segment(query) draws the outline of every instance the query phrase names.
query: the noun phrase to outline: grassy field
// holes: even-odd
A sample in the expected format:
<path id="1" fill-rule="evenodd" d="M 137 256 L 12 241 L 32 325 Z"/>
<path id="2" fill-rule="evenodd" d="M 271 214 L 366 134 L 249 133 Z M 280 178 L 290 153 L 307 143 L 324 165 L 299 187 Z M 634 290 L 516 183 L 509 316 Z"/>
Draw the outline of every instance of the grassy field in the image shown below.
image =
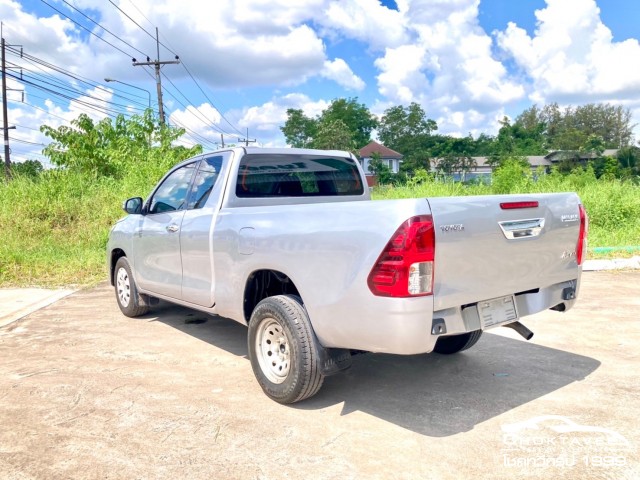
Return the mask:
<path id="1" fill-rule="evenodd" d="M 63 171 L 47 171 L 39 179 L 17 178 L 5 184 L 0 183 L 0 224 L 3 232 L 0 244 L 0 286 L 77 286 L 93 284 L 106 279 L 106 259 L 105 250 L 109 229 L 118 218 L 124 216 L 121 206 L 124 199 L 135 195 L 145 196 L 163 173 L 149 169 L 141 170 L 120 180 L 106 177 L 98 178 L 88 178 L 78 173 Z"/>
<path id="2" fill-rule="evenodd" d="M 105 247 L 110 226 L 124 214 L 120 207 L 124 199 L 133 196 L 146 196 L 165 170 L 143 165 L 120 180 L 105 177 L 89 179 L 80 174 L 67 171 L 47 171 L 39 179 L 17 178 L 7 183 L 0 183 L 0 225 L 3 229 L 0 243 L 0 286 L 47 286 L 90 285 L 106 279 Z M 374 199 L 380 199 L 502 193 L 525 193 L 577 191 L 582 199 L 590 218 L 589 247 L 640 246 L 640 187 L 615 180 L 598 182 L 587 173 L 575 174 L 569 176 L 549 175 L 541 177 L 538 181 L 508 170 L 495 177 L 492 185 L 463 185 L 458 183 L 429 181 L 419 185 L 396 187 L 382 187 L 374 189 Z M 607 256 L 632 256 L 633 252 L 620 251 L 603 254 Z"/>
<path id="3" fill-rule="evenodd" d="M 564 176 L 559 174 L 542 176 L 535 180 L 530 177 L 523 177 L 507 172 L 501 176 L 496 174 L 492 185 L 464 185 L 460 183 L 428 181 L 420 185 L 395 187 L 380 187 L 374 190 L 374 199 L 409 198 L 523 193 L 577 192 L 581 199 L 589 216 L 589 246 L 591 251 L 597 247 L 640 247 L 640 187 L 631 183 L 617 180 L 597 180 L 587 172 Z M 633 255 L 633 250 L 617 250 L 606 254 L 595 254 L 591 252 L 592 257 L 596 255 L 603 257 L 623 257 Z M 634 253 L 640 255 L 640 249 Z"/>

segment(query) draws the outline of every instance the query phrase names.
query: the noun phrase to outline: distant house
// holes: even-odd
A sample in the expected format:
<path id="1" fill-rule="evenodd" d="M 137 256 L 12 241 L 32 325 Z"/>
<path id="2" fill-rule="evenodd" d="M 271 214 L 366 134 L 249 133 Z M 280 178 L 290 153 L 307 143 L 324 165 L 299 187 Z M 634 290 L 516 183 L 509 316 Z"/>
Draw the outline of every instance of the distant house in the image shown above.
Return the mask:
<path id="1" fill-rule="evenodd" d="M 545 155 L 525 156 L 533 171 L 541 167 L 547 169 L 554 165 L 557 165 L 564 160 L 571 158 L 575 159 L 581 163 L 585 163 L 595 158 L 595 154 L 591 153 L 584 153 L 564 151 L 553 151 Z M 488 157 L 481 157 L 471 157 L 475 160 L 476 166 L 471 171 L 465 174 L 465 179 L 470 180 L 474 178 L 490 176 L 492 172 L 492 166 L 487 163 Z M 618 149 L 607 149 L 602 154 L 603 157 L 611 156 L 616 158 Z M 460 179 L 460 173 L 456 173 L 452 176 L 456 179 Z"/>
<path id="2" fill-rule="evenodd" d="M 382 161 L 390 168 L 393 173 L 398 173 L 403 156 L 399 153 L 375 141 L 371 141 L 371 142 L 359 150 L 360 162 L 366 175 L 369 186 L 377 185 L 377 179 L 370 169 L 370 163 L 374 153 L 378 153 Z"/>
<path id="3" fill-rule="evenodd" d="M 555 164 L 567 159 L 573 159 L 585 163 L 596 158 L 596 154 L 591 152 L 585 153 L 574 151 L 568 151 L 556 150 L 558 151 L 553 151 L 547 154 L 544 158 L 548 160 L 553 164 Z M 601 156 L 604 157 L 617 157 L 618 149 L 605 149 Z"/>

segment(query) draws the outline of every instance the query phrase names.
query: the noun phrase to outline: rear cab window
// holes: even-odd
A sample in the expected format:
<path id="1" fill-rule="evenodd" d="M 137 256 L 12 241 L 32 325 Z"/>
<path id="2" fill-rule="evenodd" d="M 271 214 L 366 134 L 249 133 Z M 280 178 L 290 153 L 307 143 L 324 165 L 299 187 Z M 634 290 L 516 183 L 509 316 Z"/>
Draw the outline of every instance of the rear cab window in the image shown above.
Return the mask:
<path id="1" fill-rule="evenodd" d="M 341 196 L 361 196 L 364 192 L 364 188 L 359 171 L 353 159 L 344 157 L 312 155 L 274 154 L 246 154 L 241 160 L 239 167 L 235 191 L 237 198 L 287 198 Z"/>

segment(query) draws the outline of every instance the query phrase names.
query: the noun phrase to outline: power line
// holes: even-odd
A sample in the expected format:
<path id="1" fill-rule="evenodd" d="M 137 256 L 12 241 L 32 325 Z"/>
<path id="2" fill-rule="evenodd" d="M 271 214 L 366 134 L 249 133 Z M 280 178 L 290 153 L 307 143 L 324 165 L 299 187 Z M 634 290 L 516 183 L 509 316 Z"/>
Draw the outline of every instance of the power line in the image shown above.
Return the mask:
<path id="1" fill-rule="evenodd" d="M 104 114 L 108 114 L 108 111 L 119 113 L 129 113 L 130 108 L 135 108 L 142 111 L 146 106 L 130 97 L 124 96 L 117 93 L 110 92 L 112 96 L 121 98 L 130 103 L 126 105 L 110 100 L 92 95 L 88 92 L 79 89 L 70 83 L 66 83 L 57 77 L 43 70 L 42 66 L 57 72 L 72 79 L 81 84 L 107 92 L 110 91 L 94 81 L 67 71 L 55 65 L 31 55 L 22 53 L 22 59 L 30 63 L 44 73 L 39 73 L 12 62 L 12 64 L 30 73 L 23 73 L 19 79 L 17 75 L 8 74 L 12 77 L 36 88 L 62 97 L 68 100 L 79 102 Z M 116 108 L 110 109 L 100 105 L 96 105 L 72 98 L 68 94 L 64 94 L 57 90 L 61 90 L 77 96 L 87 98 L 106 105 L 110 105 Z M 12 52 L 17 55 L 16 51 Z"/>
<path id="2" fill-rule="evenodd" d="M 29 85 L 37 89 L 57 96 L 84 106 L 109 116 L 115 116 L 123 112 L 115 109 L 91 103 L 57 91 L 50 88 L 45 87 L 34 82 L 22 79 L 23 84 Z M 96 97 L 92 97 L 88 95 L 82 95 L 98 102 L 111 103 L 99 98 Z M 10 74 L 9 73 L 8 76 L 15 78 L 18 78 Z"/>
<path id="3" fill-rule="evenodd" d="M 110 42 L 101 37 L 63 12 L 53 6 L 44 0 L 40 1 L 45 4 L 81 28 L 102 41 L 124 54 L 130 58 L 133 56 L 120 48 L 114 45 Z"/>
<path id="4" fill-rule="evenodd" d="M 183 58 L 181 63 L 183 67 L 189 76 L 213 108 L 217 110 L 223 120 L 236 132 L 240 135 L 242 135 L 242 132 L 226 118 L 221 109 L 216 106 L 216 105 L 210 98 L 201 86 L 195 77 L 188 68 Z M 146 20 L 150 23 L 148 19 Z M 146 17 L 142 16 L 146 19 Z"/>
<path id="5" fill-rule="evenodd" d="M 158 101 L 159 118 L 161 126 L 165 124 L 165 119 L 164 108 L 162 98 L 161 71 L 161 66 L 169 64 L 176 64 L 180 63 L 178 55 L 175 55 L 175 60 L 167 61 L 160 61 L 160 48 L 158 28 L 156 26 L 156 35 L 157 57 L 155 61 L 150 61 L 148 56 L 146 62 L 137 62 L 135 58 L 133 58 L 133 66 L 154 66 Z M 111 0 L 109 0 L 112 4 Z"/>
<path id="6" fill-rule="evenodd" d="M 46 147 L 47 146 L 46 144 L 33 142 L 28 141 L 12 137 L 9 139 L 15 142 L 26 144 L 40 146 Z"/>
<path id="7" fill-rule="evenodd" d="M 14 126 L 30 130 L 37 131 L 39 132 L 40 130 L 35 128 L 29 127 L 24 125 L 13 123 Z M 4 127 L 0 125 L 0 128 L 2 128 Z"/>
<path id="8" fill-rule="evenodd" d="M 163 43 L 159 42 L 157 37 L 155 37 L 149 32 L 145 29 L 139 24 L 130 16 L 125 12 L 115 3 L 111 0 L 108 1 L 124 15 L 144 32 L 150 37 L 154 40 L 160 45 L 161 45 L 170 52 L 177 56 L 178 55 L 165 45 Z"/>
<path id="9" fill-rule="evenodd" d="M 27 81 L 24 77 L 21 81 L 26 84 L 31 85 L 37 88 L 44 89 L 55 94 L 62 96 L 62 94 L 58 92 L 55 92 L 49 88 L 44 87 L 33 82 L 40 82 L 80 96 L 92 99 L 97 101 L 106 103 L 114 106 L 115 107 L 120 107 L 127 110 L 130 106 L 121 104 L 101 98 L 93 96 L 85 92 L 76 89 L 58 85 L 48 81 L 36 78 L 30 75 L 25 75 Z M 18 78 L 12 75 L 11 75 L 14 78 Z M 65 98 L 67 98 L 65 94 Z M 27 79 L 34 79 L 30 80 Z"/>
<path id="10" fill-rule="evenodd" d="M 201 121 L 207 126 L 209 126 L 215 130 L 219 133 L 223 133 L 229 135 L 229 133 L 223 130 L 217 125 L 209 120 L 193 105 L 194 108 L 198 115 L 196 117 L 196 114 L 191 112 L 193 116 L 197 118 Z M 169 82 L 184 99 L 189 103 L 193 104 L 196 103 L 188 99 L 166 74 L 163 73 L 164 78 L 169 81 Z M 174 96 L 171 96 L 177 101 L 185 108 L 185 112 L 188 111 L 188 107 Z M 172 93 L 167 90 L 170 94 Z"/>
<path id="11" fill-rule="evenodd" d="M 221 109 L 217 107 L 215 103 L 213 102 L 200 85 L 190 71 L 187 66 L 183 58 L 181 64 L 187 73 L 191 78 L 210 104 L 217 110 L 223 120 L 236 132 L 240 135 L 244 134 L 226 118 Z M 150 25 L 154 26 L 153 24 L 135 4 L 131 0 L 127 0 Z M 176 53 L 171 49 L 169 49 L 165 44 L 161 44 L 166 48 L 172 53 Z M 165 37 L 165 41 L 171 46 L 169 41 Z"/>
<path id="12" fill-rule="evenodd" d="M 45 63 L 48 68 L 53 68 L 58 72 L 73 79 L 79 83 L 111 93 L 115 97 L 121 98 L 126 101 L 133 102 L 140 106 L 140 109 L 144 108 L 143 104 L 132 99 L 131 96 L 142 98 L 136 95 L 128 94 L 130 96 L 115 93 L 122 90 L 117 89 L 113 92 L 111 92 L 103 86 L 92 80 L 85 79 L 65 70 L 43 61 L 35 57 L 24 54 L 23 59 L 30 63 L 43 73 L 39 73 L 32 69 L 11 62 L 11 64 L 20 69 L 34 74 L 31 78 L 35 76 L 41 76 L 51 80 L 54 84 L 35 78 L 39 81 L 57 86 L 68 91 L 72 91 L 80 95 L 87 96 L 87 93 L 76 89 L 71 89 L 66 86 L 72 84 L 69 82 L 65 82 L 57 77 L 45 71 L 40 65 Z M 103 102 L 108 100 L 99 99 Z M 110 102 L 115 104 L 115 102 Z"/>
<path id="13" fill-rule="evenodd" d="M 80 105 L 74 104 L 73 108 L 83 113 L 90 115 L 94 114 L 99 113 L 106 117 L 114 118 L 118 115 L 106 113 L 102 111 L 90 107 L 86 108 L 81 103 Z M 59 107 L 66 107 L 68 106 L 63 104 L 55 102 L 55 99 L 40 96 L 30 93 L 29 96 L 35 98 L 46 101 L 51 101 L 55 105 Z M 49 114 L 66 121 L 64 122 L 69 123 L 69 120 L 54 114 Z M 37 108 L 47 113 L 50 113 L 45 110 L 35 106 L 31 105 L 32 107 Z M 26 104 L 26 101 L 21 103 Z"/>
<path id="14" fill-rule="evenodd" d="M 200 144 L 208 148 L 217 149 L 217 142 L 208 139 L 202 135 L 194 131 L 187 127 L 178 120 L 174 119 L 173 121 L 175 125 L 185 130 L 185 134 L 193 139 L 197 143 L 195 144 Z"/>
<path id="15" fill-rule="evenodd" d="M 195 78 L 188 69 L 186 65 L 182 62 L 184 68 L 199 89 L 212 106 L 216 109 L 221 116 L 221 118 L 225 120 L 230 127 L 234 130 L 240 135 L 243 133 L 236 127 L 226 118 L 222 112 L 207 95 Z"/>
<path id="16" fill-rule="evenodd" d="M 65 118 L 50 112 L 42 108 L 27 102 L 21 102 L 21 104 L 26 105 L 35 109 L 43 112 L 48 115 L 62 120 L 66 122 L 68 122 L 69 121 Z M 30 96 L 34 96 L 36 98 L 41 98 L 43 97 L 38 97 L 34 95 L 30 95 Z"/>
<path id="17" fill-rule="evenodd" d="M 143 52 L 134 46 L 125 41 L 120 37 L 112 32 L 102 25 L 94 20 L 83 12 L 70 3 L 66 0 L 61 0 L 66 4 L 74 10 L 105 31 L 120 41 L 136 51 L 143 55 L 148 56 L 145 52 Z"/>

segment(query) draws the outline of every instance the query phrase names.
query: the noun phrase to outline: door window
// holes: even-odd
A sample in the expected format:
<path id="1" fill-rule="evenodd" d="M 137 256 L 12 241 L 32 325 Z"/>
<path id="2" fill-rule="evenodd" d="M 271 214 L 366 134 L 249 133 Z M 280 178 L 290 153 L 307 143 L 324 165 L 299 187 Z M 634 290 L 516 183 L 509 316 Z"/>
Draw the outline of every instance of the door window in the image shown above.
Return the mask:
<path id="1" fill-rule="evenodd" d="M 223 158 L 221 155 L 204 159 L 200 164 L 199 168 L 194 180 L 191 193 L 189 197 L 188 209 L 195 209 L 202 208 L 205 204 L 216 183 L 218 177 L 222 166 Z"/>
<path id="2" fill-rule="evenodd" d="M 157 189 L 152 198 L 149 207 L 150 214 L 174 211 L 185 208 L 190 185 L 197 163 L 194 162 L 177 169 L 168 176 Z"/>

